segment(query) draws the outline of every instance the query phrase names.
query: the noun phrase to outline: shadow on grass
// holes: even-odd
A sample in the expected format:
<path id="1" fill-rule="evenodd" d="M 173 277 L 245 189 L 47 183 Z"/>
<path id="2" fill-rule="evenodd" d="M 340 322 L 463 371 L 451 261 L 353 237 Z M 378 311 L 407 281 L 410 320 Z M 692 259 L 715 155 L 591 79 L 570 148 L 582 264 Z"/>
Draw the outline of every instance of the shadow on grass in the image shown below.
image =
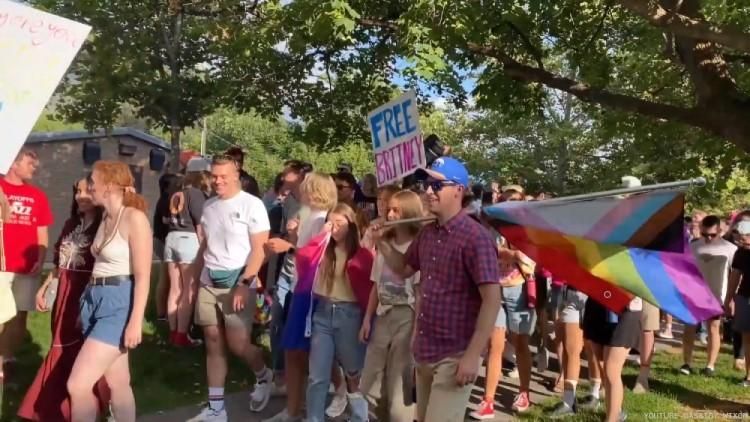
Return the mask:
<path id="1" fill-rule="evenodd" d="M 702 392 L 689 389 L 677 382 L 671 382 L 652 378 L 649 382 L 650 391 L 674 398 L 677 401 L 690 408 L 698 410 L 712 410 L 717 412 L 726 413 L 746 411 L 748 407 L 747 403 L 737 402 L 719 397 L 716 395 L 710 395 Z M 637 375 L 623 375 L 623 379 L 624 385 L 628 388 L 635 384 Z"/>
<path id="2" fill-rule="evenodd" d="M 47 351 L 43 349 L 37 342 L 33 341 L 31 336 L 27 335 L 16 354 L 17 361 L 11 365 L 5 367 L 5 374 L 7 380 L 4 386 L 0 385 L 0 398 L 2 401 L 0 413 L 0 421 L 5 422 L 21 420 L 15 416 L 21 402 L 34 379 Z M 41 325 L 45 321 L 49 327 L 49 319 L 48 315 L 44 321 L 36 321 L 32 320 L 30 315 L 29 326 L 30 331 L 34 325 Z"/>

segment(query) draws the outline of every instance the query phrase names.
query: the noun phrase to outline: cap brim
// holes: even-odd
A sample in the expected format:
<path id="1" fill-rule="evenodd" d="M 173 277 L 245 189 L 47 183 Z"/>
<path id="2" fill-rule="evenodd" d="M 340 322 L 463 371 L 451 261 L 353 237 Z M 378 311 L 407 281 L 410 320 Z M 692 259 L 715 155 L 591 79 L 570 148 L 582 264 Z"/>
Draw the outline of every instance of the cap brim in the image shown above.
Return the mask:
<path id="1" fill-rule="evenodd" d="M 415 171 L 415 175 L 420 176 L 426 176 L 431 177 L 438 180 L 446 180 L 446 177 L 442 174 L 438 172 L 428 169 L 424 169 L 420 168 Z"/>

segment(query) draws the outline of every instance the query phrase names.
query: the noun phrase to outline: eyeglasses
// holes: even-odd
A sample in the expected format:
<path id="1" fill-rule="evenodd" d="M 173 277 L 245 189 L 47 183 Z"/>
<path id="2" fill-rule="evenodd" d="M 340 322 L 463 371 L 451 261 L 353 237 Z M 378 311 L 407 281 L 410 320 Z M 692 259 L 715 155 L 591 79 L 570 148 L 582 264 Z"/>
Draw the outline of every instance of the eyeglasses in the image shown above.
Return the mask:
<path id="1" fill-rule="evenodd" d="M 338 184 L 337 183 L 336 188 L 337 190 L 352 189 L 352 187 L 348 185 Z"/>
<path id="2" fill-rule="evenodd" d="M 426 180 L 421 182 L 422 184 L 422 190 L 426 191 L 430 187 L 434 193 L 440 192 L 444 187 L 451 186 L 458 186 L 458 184 L 453 182 L 441 180 Z"/>
<path id="3" fill-rule="evenodd" d="M 718 237 L 719 234 L 717 233 L 701 233 L 701 236 L 708 239 L 713 239 L 717 237 Z"/>

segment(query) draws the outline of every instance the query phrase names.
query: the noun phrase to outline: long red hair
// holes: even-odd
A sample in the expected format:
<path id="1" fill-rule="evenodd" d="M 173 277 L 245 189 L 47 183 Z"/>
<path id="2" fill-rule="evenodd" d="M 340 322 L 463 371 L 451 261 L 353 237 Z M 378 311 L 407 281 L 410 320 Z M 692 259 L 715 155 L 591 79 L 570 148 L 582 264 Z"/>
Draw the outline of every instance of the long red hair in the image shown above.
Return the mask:
<path id="1" fill-rule="evenodd" d="M 95 163 L 92 170 L 98 172 L 104 184 L 110 184 L 124 188 L 123 199 L 123 205 L 127 207 L 131 207 L 139 210 L 143 212 L 147 212 L 148 208 L 145 198 L 135 192 L 135 180 L 128 166 L 124 163 L 118 161 L 106 160 L 100 160 Z"/>

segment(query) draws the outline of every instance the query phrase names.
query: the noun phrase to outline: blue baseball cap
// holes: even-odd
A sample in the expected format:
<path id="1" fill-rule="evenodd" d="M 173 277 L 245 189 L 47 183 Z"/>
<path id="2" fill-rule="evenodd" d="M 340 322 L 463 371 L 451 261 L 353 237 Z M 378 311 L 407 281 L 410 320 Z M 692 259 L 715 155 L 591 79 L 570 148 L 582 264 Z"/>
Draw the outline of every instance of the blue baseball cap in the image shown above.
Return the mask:
<path id="1" fill-rule="evenodd" d="M 467 169 L 461 162 L 454 158 L 450 157 L 441 157 L 436 159 L 428 169 L 421 169 L 417 170 L 418 173 L 422 173 L 439 180 L 454 182 L 466 188 L 469 188 L 469 175 Z"/>

